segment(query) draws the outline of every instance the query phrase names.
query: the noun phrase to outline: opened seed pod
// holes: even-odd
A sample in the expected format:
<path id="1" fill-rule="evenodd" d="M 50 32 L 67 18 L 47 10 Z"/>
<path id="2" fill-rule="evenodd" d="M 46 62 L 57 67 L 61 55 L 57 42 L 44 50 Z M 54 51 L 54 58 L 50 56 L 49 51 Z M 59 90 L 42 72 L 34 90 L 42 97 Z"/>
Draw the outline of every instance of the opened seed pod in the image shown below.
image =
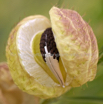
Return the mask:
<path id="1" fill-rule="evenodd" d="M 59 96 L 68 90 L 72 87 L 77 87 L 82 85 L 89 81 L 91 81 L 95 78 L 96 74 L 98 58 L 98 51 L 97 42 L 94 34 L 91 28 L 82 18 L 76 11 L 65 9 L 60 9 L 56 7 L 52 7 L 49 13 L 50 15 L 50 21 L 45 17 L 41 15 L 37 15 L 28 17 L 24 19 L 20 22 L 17 25 L 12 31 L 10 34 L 6 50 L 6 54 L 11 74 L 15 82 L 18 86 L 19 88 L 28 93 L 34 95 L 44 98 L 50 98 Z"/>

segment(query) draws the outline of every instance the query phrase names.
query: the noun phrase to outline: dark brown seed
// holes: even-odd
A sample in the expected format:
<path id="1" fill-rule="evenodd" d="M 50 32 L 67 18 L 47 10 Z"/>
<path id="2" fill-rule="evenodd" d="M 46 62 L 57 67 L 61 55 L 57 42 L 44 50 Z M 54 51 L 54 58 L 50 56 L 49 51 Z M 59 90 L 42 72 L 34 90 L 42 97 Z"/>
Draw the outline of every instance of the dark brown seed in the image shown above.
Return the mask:
<path id="1" fill-rule="evenodd" d="M 40 47 L 44 48 L 44 45 L 42 44 L 40 44 Z"/>
<path id="2" fill-rule="evenodd" d="M 52 55 L 53 53 L 53 49 L 52 48 L 50 52 L 51 52 Z"/>
<path id="3" fill-rule="evenodd" d="M 53 56 L 53 58 L 58 60 L 59 62 L 59 53 L 57 48 L 56 45 L 55 41 L 52 30 L 51 28 L 47 28 L 42 35 L 40 41 L 40 51 L 42 55 L 44 62 L 45 60 L 45 55 L 46 53 L 44 47 L 47 46 L 47 49 L 49 53 Z"/>
<path id="4" fill-rule="evenodd" d="M 54 60 L 56 56 L 55 57 L 55 52 L 53 55 Z"/>
<path id="5" fill-rule="evenodd" d="M 45 53 L 45 52 L 44 48 L 41 48 L 41 52 Z"/>

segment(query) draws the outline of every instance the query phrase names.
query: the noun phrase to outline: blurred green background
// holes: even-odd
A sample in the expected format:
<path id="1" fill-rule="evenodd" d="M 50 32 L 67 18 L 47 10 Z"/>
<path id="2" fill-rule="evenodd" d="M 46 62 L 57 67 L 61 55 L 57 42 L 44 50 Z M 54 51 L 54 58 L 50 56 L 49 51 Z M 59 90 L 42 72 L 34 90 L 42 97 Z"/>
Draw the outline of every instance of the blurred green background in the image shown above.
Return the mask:
<path id="1" fill-rule="evenodd" d="M 32 15 L 40 14 L 43 15 L 47 16 L 49 19 L 49 13 L 48 13 L 51 7 L 58 4 L 58 0 L 0 0 L 0 62 L 5 61 L 6 61 L 5 53 L 5 49 L 7 42 L 8 37 L 10 32 L 15 25 L 21 20 L 25 17 Z M 78 88 L 74 88 L 69 91 L 65 94 L 60 97 L 55 99 L 51 99 L 43 101 L 43 104 L 81 104 L 103 104 L 103 66 L 101 65 L 98 66 L 97 76 L 95 80 L 83 86 Z M 88 22 L 93 29 L 94 32 L 97 38 L 99 50 L 103 45 L 103 0 L 63 0 L 59 0 L 59 4 L 64 8 L 73 9 L 77 11 L 80 15 L 82 15 L 84 20 Z"/>

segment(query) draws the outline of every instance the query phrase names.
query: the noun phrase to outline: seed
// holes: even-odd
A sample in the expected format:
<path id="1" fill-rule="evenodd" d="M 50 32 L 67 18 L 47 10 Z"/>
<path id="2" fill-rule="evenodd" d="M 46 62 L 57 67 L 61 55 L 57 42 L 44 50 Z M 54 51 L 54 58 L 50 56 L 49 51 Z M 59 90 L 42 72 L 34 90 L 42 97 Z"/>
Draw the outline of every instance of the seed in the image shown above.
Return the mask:
<path id="1" fill-rule="evenodd" d="M 40 51 L 42 55 L 43 60 L 45 61 L 45 52 L 46 54 L 44 47 L 47 46 L 47 48 L 48 52 L 52 55 L 50 56 L 53 56 L 53 58 L 58 60 L 59 62 L 59 53 L 57 48 L 56 45 L 55 41 L 52 30 L 51 28 L 47 28 L 42 35 L 40 41 Z M 58 54 L 58 55 L 57 56 L 57 54 Z"/>

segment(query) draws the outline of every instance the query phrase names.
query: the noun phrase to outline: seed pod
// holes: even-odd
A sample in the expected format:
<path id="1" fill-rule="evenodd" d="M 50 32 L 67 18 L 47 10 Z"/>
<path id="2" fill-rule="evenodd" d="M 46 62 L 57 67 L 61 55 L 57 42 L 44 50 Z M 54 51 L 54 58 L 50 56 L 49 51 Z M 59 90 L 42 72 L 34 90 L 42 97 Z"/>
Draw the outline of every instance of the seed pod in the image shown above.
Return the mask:
<path id="1" fill-rule="evenodd" d="M 6 50 L 6 54 L 11 73 L 13 78 L 15 82 L 19 87 L 19 88 L 28 93 L 34 95 L 38 96 L 42 98 L 50 98 L 59 96 L 64 93 L 72 87 L 77 87 L 82 85 L 89 81 L 92 81 L 95 77 L 97 68 L 98 56 L 98 51 L 97 42 L 94 34 L 91 28 L 82 18 L 76 11 L 65 9 L 61 9 L 54 7 L 49 11 L 51 23 L 46 17 L 40 15 L 32 16 L 26 18 L 21 21 L 12 31 L 9 38 L 8 43 Z"/>

